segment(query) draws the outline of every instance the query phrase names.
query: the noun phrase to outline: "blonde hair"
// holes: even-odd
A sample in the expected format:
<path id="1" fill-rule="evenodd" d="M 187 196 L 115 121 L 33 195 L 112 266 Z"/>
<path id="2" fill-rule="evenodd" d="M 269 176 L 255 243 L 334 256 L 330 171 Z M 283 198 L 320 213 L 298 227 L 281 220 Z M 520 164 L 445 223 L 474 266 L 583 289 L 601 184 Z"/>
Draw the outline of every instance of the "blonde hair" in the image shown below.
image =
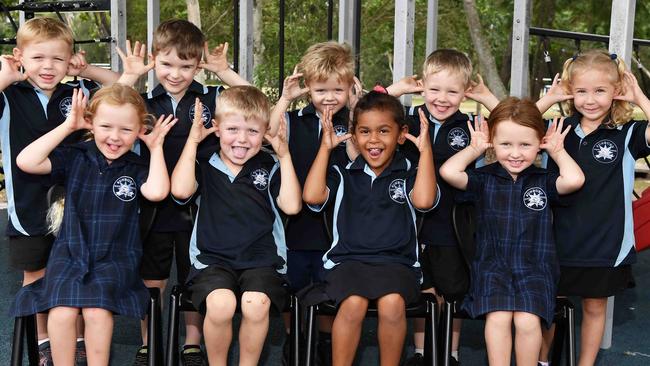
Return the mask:
<path id="1" fill-rule="evenodd" d="M 74 39 L 72 32 L 68 26 L 57 19 L 51 18 L 42 17 L 31 19 L 24 23 L 17 31 L 16 38 L 17 48 L 23 48 L 31 42 L 39 42 L 51 40 L 63 40 L 69 47 L 70 54 L 71 52 L 72 54 Z"/>
<path id="2" fill-rule="evenodd" d="M 89 120 L 92 120 L 98 108 L 101 103 L 106 103 L 117 106 L 127 104 L 132 105 L 136 110 L 141 125 L 151 126 L 153 120 L 153 116 L 148 114 L 144 100 L 136 90 L 128 86 L 117 83 L 115 83 L 110 86 L 101 88 L 93 95 L 85 112 L 84 117 Z"/>
<path id="3" fill-rule="evenodd" d="M 256 87 L 252 86 L 233 86 L 221 93 L 217 99 L 216 106 L 216 116 L 217 123 L 221 117 L 232 114 L 241 115 L 246 119 L 255 118 L 268 123 L 270 114 L 270 104 L 266 95 Z"/>
<path id="4" fill-rule="evenodd" d="M 625 62 L 614 54 L 610 54 L 607 50 L 601 49 L 594 49 L 580 54 L 575 57 L 567 59 L 564 64 L 562 74 L 562 83 L 566 93 L 571 93 L 570 88 L 576 73 L 588 70 L 598 70 L 608 75 L 617 90 L 623 89 L 623 79 L 626 68 Z M 618 125 L 625 124 L 631 120 L 633 109 L 629 102 L 618 100 L 613 100 L 610 113 L 611 121 Z M 562 102 L 563 109 L 571 114 L 577 113 L 572 99 Z"/>
<path id="5" fill-rule="evenodd" d="M 464 86 L 466 89 L 470 84 L 470 80 L 473 70 L 471 61 L 467 55 L 454 49 L 438 49 L 430 54 L 423 63 L 422 76 L 423 79 L 431 75 L 439 72 L 443 70 L 459 75 L 463 78 Z"/>
<path id="6" fill-rule="evenodd" d="M 354 74 L 354 60 L 350 46 L 332 41 L 315 44 L 309 47 L 298 65 L 299 72 L 302 72 L 306 83 L 313 82 L 322 82 L 333 76 L 337 78 L 339 82 L 344 82 L 349 84 L 353 84 Z"/>
<path id="7" fill-rule="evenodd" d="M 176 19 L 172 19 L 163 22 L 157 27 L 153 35 L 152 52 L 154 56 L 164 51 L 169 51 L 174 48 L 179 58 L 185 60 L 191 60 L 195 59 L 200 62 L 203 54 L 204 44 L 206 40 L 204 35 L 200 29 L 195 25 L 187 20 Z"/>

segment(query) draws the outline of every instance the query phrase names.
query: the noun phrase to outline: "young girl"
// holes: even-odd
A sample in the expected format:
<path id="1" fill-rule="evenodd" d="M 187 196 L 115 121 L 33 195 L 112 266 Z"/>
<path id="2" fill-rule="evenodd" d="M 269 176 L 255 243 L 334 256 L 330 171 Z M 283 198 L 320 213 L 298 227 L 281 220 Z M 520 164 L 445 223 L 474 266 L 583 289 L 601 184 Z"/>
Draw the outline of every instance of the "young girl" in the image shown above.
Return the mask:
<path id="1" fill-rule="evenodd" d="M 579 167 L 564 150 L 563 141 L 569 130 L 562 132 L 563 121 L 554 121 L 546 134 L 541 114 L 532 101 L 508 98 L 496 106 L 490 115 L 489 123 L 476 121 L 474 127 L 468 122 L 471 135 L 471 145 L 450 158 L 440 169 L 441 176 L 455 188 L 466 191 L 461 197 L 476 204 L 477 212 L 477 250 L 471 269 L 471 283 L 469 292 L 462 306 L 473 318 L 486 313 L 485 337 L 490 365 L 510 365 L 511 349 L 511 328 L 514 321 L 516 333 L 515 348 L 517 365 L 535 365 L 542 340 L 540 318 L 548 326 L 552 323 L 556 291 L 557 265 L 553 236 L 550 203 L 556 200 L 557 196 L 573 192 L 582 186 L 584 177 Z M 540 149 L 545 149 L 560 168 L 559 175 L 533 166 Z M 489 146 L 495 150 L 496 162 L 474 170 L 465 169 L 483 154 Z"/>
<path id="2" fill-rule="evenodd" d="M 334 205 L 333 222 L 333 242 L 323 258 L 326 270 L 326 295 L 340 306 L 332 328 L 333 366 L 352 365 L 360 336 L 362 324 L 370 300 L 376 300 L 378 311 L 378 334 L 381 365 L 399 365 L 406 331 L 405 306 L 419 298 L 419 268 L 414 209 L 430 210 L 436 201 L 437 191 L 427 119 L 421 114 L 421 135 L 417 138 L 407 133 L 402 104 L 394 97 L 372 91 L 359 100 L 354 110 L 352 126 L 353 134 L 337 136 L 332 125 L 332 111 L 327 110 L 322 123 L 323 132 L 319 151 L 306 179 L 302 198 L 315 211 L 320 211 L 330 202 Z M 340 143 L 351 137 L 361 155 L 346 166 L 335 164 L 328 170 L 328 163 L 331 151 Z M 406 138 L 414 142 L 420 152 L 418 169 L 396 150 L 397 145 L 404 142 Z"/>
<path id="3" fill-rule="evenodd" d="M 624 61 L 604 50 L 591 50 L 565 62 L 558 93 L 552 93 L 538 102 L 541 111 L 563 99 L 574 98 L 564 103 L 572 115 L 565 120 L 572 130 L 567 136 L 565 143 L 566 149 L 585 173 L 587 183 L 581 190 L 567 197 L 566 204 L 554 211 L 556 236 L 561 275 L 557 294 L 564 296 L 581 296 L 583 310 L 579 365 L 593 365 L 596 359 L 604 330 L 607 298 L 628 287 L 633 280 L 630 265 L 636 261 L 631 203 L 634 183 L 634 161 L 649 154 L 650 129 L 646 121 L 631 121 L 632 109 L 629 102 L 633 102 L 642 109 L 646 116 L 650 116 L 650 102 L 641 90 L 633 74 L 626 70 Z M 548 169 L 557 169 L 552 163 Z M 542 354 L 540 359 L 546 360 L 546 355 Z"/>
<path id="4" fill-rule="evenodd" d="M 108 365 L 114 313 L 140 318 L 144 316 L 149 295 L 138 273 L 141 251 L 138 222 L 138 192 L 151 201 L 161 201 L 169 192 L 170 184 L 162 152 L 163 138 L 176 121 L 173 117 L 160 118 L 151 132 L 146 134 L 145 120 L 148 118 L 143 100 L 136 91 L 129 87 L 116 84 L 96 92 L 84 114 L 87 98 L 77 89 L 73 94 L 70 112 L 64 123 L 26 147 L 17 157 L 17 165 L 26 172 L 32 174 L 50 174 L 54 183 L 66 185 L 66 196 L 62 224 L 48 262 L 45 277 L 19 291 L 14 306 L 15 317 L 49 310 L 48 329 L 54 364 L 58 366 L 75 365 L 76 321 L 80 310 L 85 322 L 85 339 L 88 363 L 92 365 Z M 66 136 L 82 128 L 92 131 L 94 139 L 64 148 L 56 148 Z M 137 138 L 141 139 L 151 151 L 149 166 L 130 150 Z"/>

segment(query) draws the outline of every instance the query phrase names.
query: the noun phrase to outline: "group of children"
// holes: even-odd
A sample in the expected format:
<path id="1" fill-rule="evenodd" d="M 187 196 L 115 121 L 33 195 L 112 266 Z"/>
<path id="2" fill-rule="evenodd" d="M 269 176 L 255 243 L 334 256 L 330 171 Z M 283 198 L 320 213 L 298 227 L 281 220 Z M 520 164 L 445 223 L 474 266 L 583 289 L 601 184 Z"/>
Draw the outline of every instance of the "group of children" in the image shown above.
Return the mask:
<path id="1" fill-rule="evenodd" d="M 19 29 L 13 56 L 2 56 L 0 73 L 2 148 L 7 186 L 11 264 L 24 271 L 24 287 L 19 291 L 12 312 L 16 316 L 38 313 L 39 345 L 45 365 L 108 365 L 114 313 L 144 319 L 149 287 L 164 289 L 175 256 L 179 283 L 186 285 L 198 313 L 186 317 L 186 338 L 181 358 L 184 365 L 204 365 L 200 341 L 204 337 L 209 365 L 226 365 L 232 336 L 232 319 L 238 307 L 242 315 L 239 336 L 239 365 L 257 365 L 267 335 L 271 305 L 283 312 L 288 292 L 303 291 L 304 299 L 329 299 L 339 307 L 335 319 L 319 319 L 319 358 L 322 364 L 351 365 L 359 342 L 363 320 L 371 300 L 378 310 L 378 337 L 381 365 L 399 365 L 406 335 L 405 307 L 426 290 L 444 299 L 460 301 L 470 317 L 486 316 L 485 337 L 490 365 L 510 365 L 513 322 L 517 365 L 546 363 L 556 296 L 580 296 L 584 302 L 579 365 L 594 364 L 604 327 L 606 297 L 629 286 L 635 257 L 631 205 L 635 159 L 650 154 L 650 129 L 647 122 L 631 121 L 631 102 L 650 115 L 650 103 L 621 59 L 604 51 L 590 51 L 569 59 L 547 95 L 536 103 L 511 97 L 499 102 L 480 80 L 471 82 L 472 66 L 467 56 L 455 50 L 437 50 L 425 59 L 421 80 L 407 78 L 363 95 L 349 47 L 331 41 L 310 46 L 272 109 L 266 96 L 228 67 L 225 44 L 210 50 L 201 31 L 186 20 L 164 21 L 155 31 L 151 59 L 146 65 L 143 44 L 120 52 L 125 68 L 121 75 L 87 65 L 81 53 L 72 55 L 72 35 L 65 25 L 53 19 L 32 19 Z M 477 212 L 476 254 L 467 270 L 451 221 L 454 202 L 473 202 Z M 65 186 L 65 209 L 55 239 L 47 222 L 47 193 L 54 183 Z M 491 109 L 489 119 L 472 119 L 458 110 L 466 96 Z M 142 97 L 129 86 L 152 68 L 160 84 Z M 565 103 L 572 116 L 545 124 L 541 113 L 557 102 Z M 201 68 L 214 72 L 229 88 L 203 86 L 193 79 Z M 412 365 L 422 365 L 422 322 L 416 322 Z M 405 108 L 395 96 L 421 91 L 424 105 Z M 286 112 L 293 100 L 307 93 L 311 103 L 300 109 Z M 454 324 L 452 359 L 458 364 L 459 321 Z M 92 82 L 60 83 L 67 74 L 96 80 Z M 135 364 L 147 364 L 146 346 L 137 352 Z M 152 224 L 142 233 L 140 221 Z"/>

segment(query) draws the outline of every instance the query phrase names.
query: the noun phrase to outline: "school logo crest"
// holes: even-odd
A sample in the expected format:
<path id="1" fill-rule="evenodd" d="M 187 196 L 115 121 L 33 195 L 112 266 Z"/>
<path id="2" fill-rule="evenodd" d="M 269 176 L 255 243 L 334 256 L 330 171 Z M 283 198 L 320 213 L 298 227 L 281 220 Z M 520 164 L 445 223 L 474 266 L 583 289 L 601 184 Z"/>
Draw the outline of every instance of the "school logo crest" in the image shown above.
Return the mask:
<path id="1" fill-rule="evenodd" d="M 269 174 L 265 169 L 259 168 L 261 169 L 257 169 L 251 173 L 252 182 L 255 187 L 259 190 L 263 190 L 267 188 L 268 184 Z"/>
<path id="2" fill-rule="evenodd" d="M 533 187 L 526 190 L 524 194 L 523 201 L 526 207 L 532 210 L 537 211 L 541 211 L 546 207 L 547 203 L 547 197 L 545 192 L 541 188 L 537 187 Z"/>
<path id="3" fill-rule="evenodd" d="M 116 197 L 121 200 L 127 202 L 132 201 L 136 196 L 137 191 L 136 186 L 134 179 L 128 176 L 122 176 L 117 178 L 113 184 L 113 192 Z"/>
<path id="4" fill-rule="evenodd" d="M 606 139 L 597 142 L 594 145 L 592 152 L 594 159 L 601 163 L 610 163 L 616 160 L 618 153 L 618 149 L 616 145 L 613 141 Z"/>
<path id="5" fill-rule="evenodd" d="M 469 141 L 469 138 L 466 132 L 462 128 L 456 127 L 449 131 L 447 138 L 447 141 L 449 145 L 453 150 L 457 151 L 461 150 L 466 147 Z"/>
<path id="6" fill-rule="evenodd" d="M 202 122 L 206 128 L 208 128 L 212 127 L 212 123 L 211 121 L 212 117 L 211 113 L 209 109 L 206 105 L 202 105 L 202 114 L 201 116 Z M 189 110 L 189 120 L 192 122 L 194 119 L 196 111 L 195 110 L 195 104 L 192 104 Z"/>
<path id="7" fill-rule="evenodd" d="M 392 200 L 400 204 L 406 203 L 406 185 L 404 179 L 395 179 L 390 183 L 389 188 L 389 195 Z"/>
<path id="8" fill-rule="evenodd" d="M 334 126 L 333 126 L 335 134 L 338 136 L 340 136 L 345 135 L 348 131 L 345 125 L 336 125 Z"/>
<path id="9" fill-rule="evenodd" d="M 69 114 L 72 108 L 72 97 L 65 97 L 60 101 L 59 106 L 60 111 L 63 116 L 68 117 Z"/>

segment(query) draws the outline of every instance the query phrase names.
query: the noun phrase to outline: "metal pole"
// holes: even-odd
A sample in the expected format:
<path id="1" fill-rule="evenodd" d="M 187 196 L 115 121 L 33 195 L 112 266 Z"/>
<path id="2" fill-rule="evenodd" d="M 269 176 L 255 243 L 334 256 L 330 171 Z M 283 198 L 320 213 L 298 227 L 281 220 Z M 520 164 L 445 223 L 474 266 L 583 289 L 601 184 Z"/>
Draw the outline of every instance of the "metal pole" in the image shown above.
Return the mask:
<path id="1" fill-rule="evenodd" d="M 395 1 L 394 39 L 393 47 L 394 51 L 393 58 L 394 65 L 393 72 L 393 83 L 394 83 L 405 77 L 413 74 L 414 33 L 415 4 L 414 0 Z M 401 97 L 403 104 L 408 105 L 411 101 L 411 95 L 405 95 Z"/>
<path id="2" fill-rule="evenodd" d="M 279 41 L 279 63 L 278 98 L 282 95 L 283 89 L 283 83 L 285 76 L 284 70 L 285 68 L 285 59 L 284 61 L 285 52 L 284 48 L 285 44 L 285 0 L 279 0 L 279 31 L 278 35 Z"/>
<path id="3" fill-rule="evenodd" d="M 148 54 L 151 55 L 152 53 L 153 39 L 153 35 L 160 22 L 160 0 L 147 0 L 147 46 Z M 155 76 L 154 70 L 150 70 L 147 75 L 147 83 L 148 91 L 152 91 L 156 87 L 158 83 L 157 79 Z"/>
<path id="4" fill-rule="evenodd" d="M 239 0 L 233 0 L 233 42 L 232 40 L 233 46 L 233 68 L 235 72 L 239 71 Z"/>
<path id="5" fill-rule="evenodd" d="M 115 41 L 111 43 L 111 70 L 117 72 L 121 72 L 122 68 L 119 60 L 119 55 L 117 54 L 116 47 L 120 47 L 123 51 L 125 49 L 126 41 L 126 0 L 111 0 L 111 7 L 110 11 L 111 23 L 111 34 Z"/>
<path id="6" fill-rule="evenodd" d="M 437 38 L 438 6 L 438 0 L 427 0 L 427 12 L 426 35 L 426 54 L 427 56 L 437 49 Z"/>
<path id="7" fill-rule="evenodd" d="M 611 53 L 615 53 L 625 61 L 628 66 L 630 65 L 632 50 L 632 43 L 634 31 L 635 10 L 636 0 L 614 0 L 612 3 L 612 9 L 610 27 L 610 36 L 609 49 Z"/>
<path id="8" fill-rule="evenodd" d="M 513 23 L 512 46 L 511 80 L 510 91 L 510 95 L 520 97 L 528 97 L 529 61 L 529 32 L 531 12 L 531 0 L 515 0 L 514 4 Z"/>
<path id="9" fill-rule="evenodd" d="M 239 42 L 240 46 L 239 53 L 239 73 L 242 77 L 250 82 L 253 80 L 253 63 L 254 59 L 253 46 L 253 0 L 239 0 Z"/>

